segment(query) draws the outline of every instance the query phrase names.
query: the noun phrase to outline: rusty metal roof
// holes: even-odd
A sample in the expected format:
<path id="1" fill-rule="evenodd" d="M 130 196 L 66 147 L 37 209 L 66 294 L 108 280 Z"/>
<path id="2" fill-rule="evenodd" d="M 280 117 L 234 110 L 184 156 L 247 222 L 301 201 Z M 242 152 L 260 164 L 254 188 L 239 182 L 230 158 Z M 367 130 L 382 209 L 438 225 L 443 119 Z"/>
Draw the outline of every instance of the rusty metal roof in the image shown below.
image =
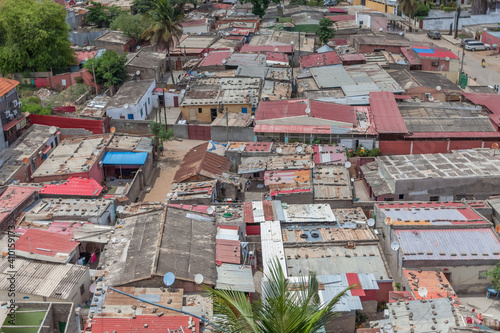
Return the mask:
<path id="1" fill-rule="evenodd" d="M 183 182 L 194 176 L 199 175 L 209 178 L 214 178 L 221 175 L 225 171 L 229 171 L 231 162 L 225 157 L 213 153 L 207 152 L 208 142 L 207 142 L 191 149 L 185 156 L 174 178 L 174 182 Z"/>
<path id="2" fill-rule="evenodd" d="M 20 84 L 21 83 L 17 81 L 4 78 L 0 78 L 0 96 L 4 96 L 5 95 L 10 91 Z"/>

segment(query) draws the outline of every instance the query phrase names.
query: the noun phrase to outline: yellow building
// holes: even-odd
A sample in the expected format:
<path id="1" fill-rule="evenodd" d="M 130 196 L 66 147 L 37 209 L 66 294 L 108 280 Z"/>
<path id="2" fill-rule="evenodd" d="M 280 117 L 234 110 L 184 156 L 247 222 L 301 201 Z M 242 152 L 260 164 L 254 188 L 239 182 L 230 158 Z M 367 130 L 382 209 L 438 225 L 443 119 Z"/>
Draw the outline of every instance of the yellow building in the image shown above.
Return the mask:
<path id="1" fill-rule="evenodd" d="M 381 12 L 387 13 L 396 14 L 395 7 L 386 3 L 386 2 L 381 0 L 377 1 L 367 0 L 353 0 L 352 3 L 353 7 L 355 5 L 362 5 L 374 10 Z"/>
<path id="2" fill-rule="evenodd" d="M 211 123 L 217 116 L 219 112 L 225 111 L 233 113 L 250 113 L 254 112 L 259 100 L 261 85 L 261 78 L 232 78 L 207 78 L 192 80 L 190 86 L 185 95 L 180 107 L 183 119 L 190 121 L 196 121 L 200 123 Z"/>

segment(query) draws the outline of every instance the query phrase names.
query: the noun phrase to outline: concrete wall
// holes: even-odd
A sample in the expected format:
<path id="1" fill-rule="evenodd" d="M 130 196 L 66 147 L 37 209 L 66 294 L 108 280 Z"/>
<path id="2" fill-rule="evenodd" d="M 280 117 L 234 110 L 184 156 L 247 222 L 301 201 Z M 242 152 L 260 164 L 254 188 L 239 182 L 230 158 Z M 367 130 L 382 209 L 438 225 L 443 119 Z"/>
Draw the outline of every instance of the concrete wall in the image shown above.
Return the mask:
<path id="1" fill-rule="evenodd" d="M 444 12 L 442 16 L 434 17 L 428 17 L 422 20 L 423 22 L 422 28 L 425 30 L 441 30 L 448 31 L 450 28 L 450 24 L 453 24 L 453 29 L 455 24 L 455 18 L 456 12 L 450 14 L 452 17 L 442 17 L 447 14 Z M 500 23 L 500 14 L 476 15 L 472 15 L 466 16 L 462 13 L 459 22 L 458 29 L 462 29 L 463 26 L 482 24 L 495 23 Z"/>
<path id="2" fill-rule="evenodd" d="M 211 126 L 210 128 L 211 136 L 211 140 L 219 142 L 226 142 L 229 137 L 229 141 L 237 141 L 250 142 L 254 141 L 254 136 L 253 127 L 228 127 L 228 136 L 226 135 L 226 127 L 218 126 Z"/>
<path id="3" fill-rule="evenodd" d="M 181 139 L 187 139 L 189 138 L 188 127 L 187 125 L 178 124 L 174 124 L 172 127 L 174 131 L 175 137 Z"/>
<path id="4" fill-rule="evenodd" d="M 313 192 L 311 189 L 311 192 L 302 192 L 286 194 L 280 194 L 275 196 L 273 200 L 280 200 L 283 202 L 290 204 L 309 204 L 314 202 L 314 199 Z"/>
<path id="5" fill-rule="evenodd" d="M 112 50 L 118 53 L 119 55 L 125 52 L 129 52 L 131 47 L 135 44 L 135 40 L 133 39 L 132 39 L 125 44 L 118 43 L 114 43 L 103 41 L 96 39 L 94 42 L 95 46 L 100 49 Z"/>
<path id="6" fill-rule="evenodd" d="M 105 28 L 104 30 L 96 31 L 81 32 L 75 31 L 70 32 L 69 36 L 69 40 L 72 44 L 80 46 L 84 46 L 93 45 L 95 40 L 96 39 L 108 31 Z"/>
<path id="7" fill-rule="evenodd" d="M 127 109 L 123 107 L 119 108 L 107 108 L 106 111 L 107 116 L 113 119 L 130 119 L 128 118 L 130 114 L 133 115 L 133 120 L 146 120 L 151 113 L 153 109 L 158 107 L 158 95 L 153 95 L 153 91 L 156 86 L 156 81 L 153 81 L 150 86 L 141 98 L 138 103 L 134 105 L 130 104 Z"/>
<path id="8" fill-rule="evenodd" d="M 211 109 L 217 109 L 218 111 L 219 106 L 217 103 L 212 105 L 181 105 L 180 110 L 181 108 L 182 118 L 189 121 L 197 121 L 201 123 L 212 123 Z M 247 109 L 247 113 L 252 113 L 252 108 L 251 104 L 235 104 L 233 105 L 224 105 L 225 110 L 229 112 L 236 113 L 242 113 L 242 109 L 245 108 Z"/>
<path id="9" fill-rule="evenodd" d="M 151 135 L 150 128 L 150 121 L 145 120 L 143 121 L 139 120 L 117 119 L 110 119 L 110 126 L 115 128 L 116 132 L 120 133 L 124 133 L 142 135 Z"/>
<path id="10" fill-rule="evenodd" d="M 193 26 L 183 26 L 182 29 L 184 34 L 192 34 L 205 33 L 210 31 L 209 26 L 209 24 L 203 24 L 205 25 Z"/>

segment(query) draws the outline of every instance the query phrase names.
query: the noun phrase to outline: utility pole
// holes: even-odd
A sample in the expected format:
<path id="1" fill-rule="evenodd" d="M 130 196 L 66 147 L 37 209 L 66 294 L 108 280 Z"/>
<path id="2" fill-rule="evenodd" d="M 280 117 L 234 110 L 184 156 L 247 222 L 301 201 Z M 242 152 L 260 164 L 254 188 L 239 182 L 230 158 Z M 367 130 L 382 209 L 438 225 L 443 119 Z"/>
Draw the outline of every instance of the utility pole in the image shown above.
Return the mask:
<path id="1" fill-rule="evenodd" d="M 92 68 L 94 81 L 96 92 L 97 95 L 99 88 L 96 82 L 96 79 L 94 67 L 94 63 L 92 60 Z"/>
<path id="2" fill-rule="evenodd" d="M 457 39 L 458 37 L 458 30 L 459 20 L 461 12 L 460 0 L 456 2 L 458 6 L 456 12 L 456 18 L 455 31 L 454 38 Z"/>
<path id="3" fill-rule="evenodd" d="M 226 120 L 226 142 L 229 142 L 228 133 L 228 107 L 226 107 L 226 112 L 225 116 Z"/>
<path id="4" fill-rule="evenodd" d="M 462 45 L 462 53 L 461 66 L 460 73 L 463 73 L 464 60 L 465 52 L 465 45 L 466 44 Z"/>
<path id="5" fill-rule="evenodd" d="M 167 129 L 167 124 L 166 109 L 166 105 L 165 92 L 165 88 L 163 88 L 163 105 L 165 121 L 165 129 Z M 161 120 L 161 117 L 160 118 Z M 161 124 L 161 121 L 160 122 Z"/>

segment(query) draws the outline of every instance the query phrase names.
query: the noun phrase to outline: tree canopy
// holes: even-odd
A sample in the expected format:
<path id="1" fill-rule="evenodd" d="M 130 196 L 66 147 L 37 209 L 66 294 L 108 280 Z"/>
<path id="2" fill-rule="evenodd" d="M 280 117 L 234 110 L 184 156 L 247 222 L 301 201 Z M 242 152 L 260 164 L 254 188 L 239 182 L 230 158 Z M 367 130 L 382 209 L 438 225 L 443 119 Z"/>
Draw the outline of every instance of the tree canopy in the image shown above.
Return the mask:
<path id="1" fill-rule="evenodd" d="M 333 25 L 333 21 L 327 18 L 322 18 L 319 23 L 319 27 L 316 31 L 316 35 L 317 35 L 319 39 L 323 44 L 327 44 L 330 39 L 334 37 L 335 31 L 332 27 Z"/>
<path id="2" fill-rule="evenodd" d="M 180 25 L 180 19 L 176 17 L 174 8 L 170 0 L 154 0 L 153 4 L 154 8 L 152 10 L 145 14 L 145 16 L 151 23 L 150 27 L 144 32 L 143 37 L 145 40 L 149 41 L 153 44 L 156 44 L 157 48 L 169 50 L 182 34 L 182 29 Z"/>
<path id="3" fill-rule="evenodd" d="M 261 19 L 265 14 L 267 9 L 270 3 L 270 0 L 251 0 L 248 2 L 252 3 L 253 7 L 252 8 L 252 12 L 254 15 L 258 15 Z"/>
<path id="4" fill-rule="evenodd" d="M 143 32 L 150 26 L 150 21 L 143 19 L 142 15 L 132 15 L 125 13 L 123 13 L 116 17 L 113 21 L 109 27 L 113 30 L 117 30 L 121 31 L 126 35 L 131 38 L 133 38 L 137 41 L 141 40 Z"/>
<path id="5" fill-rule="evenodd" d="M 127 60 L 125 53 L 119 56 L 116 52 L 111 50 L 107 50 L 99 57 L 90 60 L 85 63 L 85 67 L 91 71 L 94 69 L 97 83 L 104 83 L 106 87 L 123 84 L 125 81 L 127 76 L 125 66 Z"/>
<path id="6" fill-rule="evenodd" d="M 321 304 L 319 297 L 319 283 L 316 274 L 312 272 L 298 283 L 292 283 L 284 274 L 279 262 L 276 258 L 271 264 L 270 274 L 266 275 L 262 290 L 264 298 L 262 302 L 250 302 L 244 293 L 230 290 L 218 290 L 207 288 L 213 300 L 214 312 L 218 313 L 218 324 L 229 333 L 274 333 L 278 332 L 297 333 L 314 333 L 319 331 L 325 323 L 339 314 L 334 311 L 334 306 L 344 295 L 346 291 L 356 286 L 347 288 L 334 297 L 325 304 Z"/>
<path id="7" fill-rule="evenodd" d="M 419 0 L 398 0 L 398 3 L 402 12 L 410 18 L 411 17 L 413 17 L 413 15 L 416 11 L 418 7 Z"/>
<path id="8" fill-rule="evenodd" d="M 0 69 L 3 74 L 36 71 L 48 71 L 52 68 L 67 67 L 76 61 L 68 39 L 70 28 L 65 21 L 66 11 L 63 7 L 51 0 L 3 0 L 0 9 Z"/>
<path id="9" fill-rule="evenodd" d="M 86 18 L 86 22 L 97 25 L 101 27 L 109 27 L 111 23 L 120 15 L 125 12 L 115 5 L 108 6 L 104 6 L 100 3 L 95 2 L 91 1 L 91 5 L 88 9 L 88 14 Z"/>
<path id="10" fill-rule="evenodd" d="M 489 271 L 485 272 L 484 276 L 491 278 L 493 288 L 497 289 L 495 290 L 500 290 L 500 262 L 496 264 L 495 268 Z"/>
<path id="11" fill-rule="evenodd" d="M 144 14 L 148 12 L 154 8 L 153 5 L 154 0 L 133 0 L 131 8 L 132 13 L 137 14 Z"/>

